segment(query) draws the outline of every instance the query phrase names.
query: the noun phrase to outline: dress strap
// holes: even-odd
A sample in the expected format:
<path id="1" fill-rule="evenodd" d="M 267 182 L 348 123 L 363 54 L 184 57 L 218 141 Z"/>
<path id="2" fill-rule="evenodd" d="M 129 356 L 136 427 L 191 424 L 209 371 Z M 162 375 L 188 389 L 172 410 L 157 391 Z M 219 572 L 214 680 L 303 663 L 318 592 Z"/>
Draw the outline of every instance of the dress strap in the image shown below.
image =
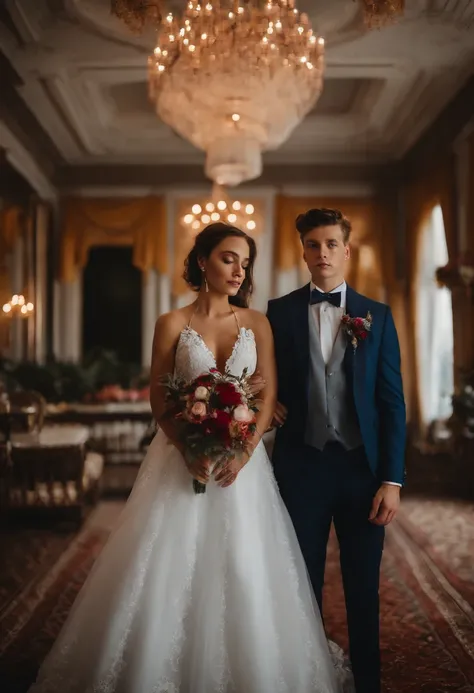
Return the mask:
<path id="1" fill-rule="evenodd" d="M 194 309 L 191 314 L 188 322 L 186 327 L 189 328 L 191 327 L 191 323 L 194 316 L 196 312 L 197 308 L 197 302 L 196 300 Z"/>
<path id="2" fill-rule="evenodd" d="M 237 313 L 231 304 L 230 307 L 235 318 L 237 325 L 239 333 L 240 335 L 241 328 Z"/>

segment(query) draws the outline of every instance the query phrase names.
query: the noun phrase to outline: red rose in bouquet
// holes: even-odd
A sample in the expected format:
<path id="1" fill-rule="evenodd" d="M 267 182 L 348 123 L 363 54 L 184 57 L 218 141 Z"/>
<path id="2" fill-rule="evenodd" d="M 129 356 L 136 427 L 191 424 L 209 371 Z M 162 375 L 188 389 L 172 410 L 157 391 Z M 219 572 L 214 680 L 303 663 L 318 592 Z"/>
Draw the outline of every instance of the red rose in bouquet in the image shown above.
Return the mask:
<path id="1" fill-rule="evenodd" d="M 246 449 L 247 442 L 256 429 L 256 414 L 258 410 L 255 399 L 249 395 L 246 385 L 247 376 L 245 371 L 240 378 L 229 374 L 221 374 L 218 370 L 214 369 L 208 373 L 202 374 L 190 383 L 173 376 L 167 376 L 162 380 L 165 387 L 169 414 L 176 424 L 179 439 L 183 442 L 190 455 L 197 457 L 205 457 L 215 461 L 215 465 Z M 205 485 L 193 479 L 194 493 L 204 493 L 206 489 Z"/>
<path id="2" fill-rule="evenodd" d="M 232 416 L 229 412 L 221 410 L 216 410 L 212 418 L 209 422 L 209 426 L 211 433 L 219 437 L 223 445 L 227 448 L 231 444 L 230 425 L 232 421 Z"/>
<path id="3" fill-rule="evenodd" d="M 215 393 L 224 407 L 231 407 L 236 406 L 242 403 L 242 394 L 239 392 L 237 390 L 233 383 L 229 382 L 223 382 L 217 384 L 215 388 Z"/>

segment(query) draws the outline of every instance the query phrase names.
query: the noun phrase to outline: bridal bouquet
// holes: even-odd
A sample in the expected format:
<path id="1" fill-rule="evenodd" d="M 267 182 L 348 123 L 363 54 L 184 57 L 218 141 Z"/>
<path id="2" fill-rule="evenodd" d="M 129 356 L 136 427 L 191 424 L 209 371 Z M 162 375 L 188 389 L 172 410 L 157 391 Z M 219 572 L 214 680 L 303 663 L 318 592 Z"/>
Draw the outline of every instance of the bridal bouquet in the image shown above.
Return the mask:
<path id="1" fill-rule="evenodd" d="M 214 461 L 213 470 L 219 465 L 237 454 L 246 450 L 248 440 L 256 430 L 256 414 L 258 410 L 256 399 L 250 394 L 246 369 L 240 378 L 227 373 L 223 374 L 213 368 L 210 372 L 201 375 L 191 382 L 173 375 L 165 376 L 162 382 L 166 392 L 167 416 L 173 419 L 177 429 L 179 440 L 185 445 L 187 455 L 197 458 L 204 457 Z M 194 493 L 204 493 L 207 487 L 197 480 L 193 480 Z"/>

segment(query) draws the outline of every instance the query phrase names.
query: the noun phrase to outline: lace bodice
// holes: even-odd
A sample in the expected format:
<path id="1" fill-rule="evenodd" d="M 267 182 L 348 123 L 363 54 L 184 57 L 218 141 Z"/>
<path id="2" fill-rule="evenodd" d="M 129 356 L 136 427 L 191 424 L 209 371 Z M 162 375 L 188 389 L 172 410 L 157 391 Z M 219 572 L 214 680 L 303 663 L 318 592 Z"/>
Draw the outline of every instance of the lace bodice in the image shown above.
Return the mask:
<path id="1" fill-rule="evenodd" d="M 215 357 L 199 333 L 189 326 L 182 330 L 177 347 L 175 361 L 175 373 L 187 380 L 191 380 L 217 366 Z M 247 374 L 252 375 L 255 371 L 257 363 L 257 356 L 255 338 L 253 331 L 241 326 L 232 351 L 226 363 L 225 371 L 239 377 L 247 367 Z"/>

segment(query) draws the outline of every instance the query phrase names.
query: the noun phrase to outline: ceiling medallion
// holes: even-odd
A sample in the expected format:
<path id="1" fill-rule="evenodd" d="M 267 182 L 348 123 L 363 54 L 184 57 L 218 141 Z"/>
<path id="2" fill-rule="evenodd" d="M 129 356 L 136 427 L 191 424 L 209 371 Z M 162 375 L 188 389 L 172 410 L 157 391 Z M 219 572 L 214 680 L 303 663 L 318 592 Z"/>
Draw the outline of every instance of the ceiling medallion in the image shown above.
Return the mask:
<path id="1" fill-rule="evenodd" d="M 405 7 L 405 0 L 361 0 L 365 15 L 365 22 L 369 28 L 379 28 L 395 22 L 403 15 Z"/>
<path id="2" fill-rule="evenodd" d="M 147 25 L 158 27 L 161 21 L 163 12 L 163 0 L 111 0 L 111 13 L 123 21 L 133 33 L 140 34 Z"/>
<path id="3" fill-rule="evenodd" d="M 201 3 L 196 0 L 189 0 L 182 15 L 177 18 L 171 13 L 164 17 L 154 53 L 149 60 L 149 94 L 161 119 L 182 136 L 207 154 L 206 175 L 218 184 L 232 186 L 258 177 L 262 171 L 262 151 L 276 149 L 286 141 L 295 128 L 315 105 L 322 90 L 324 63 L 324 40 L 314 34 L 307 15 L 298 11 L 293 0 L 217 0 Z"/>

